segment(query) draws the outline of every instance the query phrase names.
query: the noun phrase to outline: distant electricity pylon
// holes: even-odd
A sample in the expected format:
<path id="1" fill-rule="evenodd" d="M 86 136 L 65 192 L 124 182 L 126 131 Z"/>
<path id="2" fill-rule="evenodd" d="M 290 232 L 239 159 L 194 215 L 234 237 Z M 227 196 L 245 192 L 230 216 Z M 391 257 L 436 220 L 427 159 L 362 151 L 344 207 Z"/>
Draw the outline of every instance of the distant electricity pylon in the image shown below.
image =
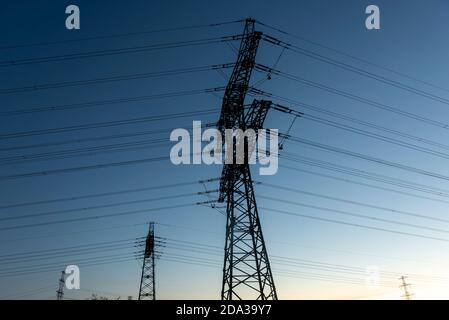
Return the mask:
<path id="1" fill-rule="evenodd" d="M 59 286 L 57 292 L 56 290 L 57 295 L 57 297 L 56 295 L 57 300 L 63 300 L 64 293 L 65 279 L 65 271 L 62 271 L 61 274 L 61 276 L 59 280 Z"/>
<path id="2" fill-rule="evenodd" d="M 402 276 L 398 279 L 401 280 L 401 285 L 399 286 L 404 292 L 404 294 L 400 297 L 402 297 L 406 300 L 412 300 L 413 294 L 409 292 L 409 286 L 410 288 L 411 284 L 406 283 L 406 278 L 408 277 Z"/>
<path id="3" fill-rule="evenodd" d="M 225 164 L 221 175 L 219 202 L 227 202 L 226 210 L 227 216 L 222 291 L 221 296 L 222 300 L 245 299 L 255 299 L 260 300 L 277 299 L 277 295 L 259 218 L 250 170 L 248 162 L 249 156 L 248 148 L 245 148 L 245 159 L 243 164 L 235 164 L 236 141 L 233 145 L 234 159 L 233 164 Z M 256 131 L 262 127 L 268 111 L 271 106 L 271 101 L 255 100 L 245 113 L 245 97 L 248 90 L 251 74 L 254 67 L 256 54 L 262 33 L 255 31 L 255 20 L 247 19 L 236 62 L 225 91 L 223 99 L 220 118 L 217 127 L 225 137 L 225 129 L 252 129 Z"/>
<path id="4" fill-rule="evenodd" d="M 154 223 L 149 223 L 149 229 L 145 244 L 145 248 L 143 260 L 142 271 L 138 300 L 156 300 L 155 283 L 155 252 L 154 227 Z"/>

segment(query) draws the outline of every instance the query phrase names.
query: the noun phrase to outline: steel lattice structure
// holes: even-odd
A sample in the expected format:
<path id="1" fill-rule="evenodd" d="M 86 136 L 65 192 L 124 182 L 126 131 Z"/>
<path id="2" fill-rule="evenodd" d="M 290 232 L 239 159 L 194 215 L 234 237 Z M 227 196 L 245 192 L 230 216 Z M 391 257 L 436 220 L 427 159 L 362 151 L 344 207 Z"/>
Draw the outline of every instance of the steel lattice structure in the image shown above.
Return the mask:
<path id="1" fill-rule="evenodd" d="M 253 299 L 258 300 L 277 299 L 276 291 L 258 213 L 249 164 L 248 143 L 245 147 L 246 152 L 244 164 L 225 164 L 221 175 L 219 202 L 227 202 L 227 216 L 222 291 L 221 296 L 222 300 L 245 299 Z M 248 90 L 251 74 L 254 67 L 257 49 L 262 33 L 255 31 L 255 21 L 249 18 L 246 22 L 244 33 L 239 50 L 238 57 L 224 95 L 220 118 L 217 126 L 224 136 L 225 129 L 252 129 L 256 131 L 262 127 L 268 111 L 271 106 L 271 102 L 254 100 L 250 107 L 245 109 L 245 97 Z M 235 160 L 236 141 L 233 146 Z"/>
<path id="2" fill-rule="evenodd" d="M 64 295 L 65 277 L 65 271 L 62 271 L 61 274 L 61 276 L 59 280 L 58 290 L 56 291 L 57 295 L 57 300 L 63 300 Z"/>
<path id="3" fill-rule="evenodd" d="M 156 300 L 155 283 L 155 254 L 154 227 L 154 223 L 149 223 L 149 229 L 145 244 L 145 249 L 143 259 L 142 272 L 140 286 L 139 295 L 138 300 Z"/>

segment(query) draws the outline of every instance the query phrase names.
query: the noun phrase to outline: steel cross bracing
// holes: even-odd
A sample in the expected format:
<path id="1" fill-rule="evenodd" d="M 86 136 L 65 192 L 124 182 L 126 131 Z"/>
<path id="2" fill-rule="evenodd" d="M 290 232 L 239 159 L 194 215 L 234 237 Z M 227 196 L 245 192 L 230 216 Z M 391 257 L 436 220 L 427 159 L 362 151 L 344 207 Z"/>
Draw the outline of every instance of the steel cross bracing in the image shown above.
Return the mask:
<path id="1" fill-rule="evenodd" d="M 242 299 L 253 299 L 258 300 L 277 299 L 276 291 L 259 218 L 248 159 L 249 159 L 248 146 L 245 146 L 246 151 L 244 164 L 224 164 L 220 185 L 219 202 L 227 202 L 227 216 L 223 276 L 221 299 L 225 300 Z M 237 60 L 224 95 L 220 119 L 217 125 L 224 137 L 226 129 L 252 129 L 256 131 L 262 127 L 268 111 L 271 106 L 271 102 L 254 100 L 250 108 L 245 112 L 245 97 L 249 87 L 250 76 L 255 64 L 255 59 L 261 33 L 254 30 L 255 20 L 247 19 Z M 235 140 L 233 144 L 234 158 L 235 160 Z"/>
<path id="2" fill-rule="evenodd" d="M 154 223 L 150 223 L 149 227 L 149 231 L 146 239 L 144 256 L 143 259 L 142 273 L 141 278 L 139 294 L 139 300 L 156 300 L 155 283 L 155 252 L 154 248 L 155 244 L 154 237 Z"/>

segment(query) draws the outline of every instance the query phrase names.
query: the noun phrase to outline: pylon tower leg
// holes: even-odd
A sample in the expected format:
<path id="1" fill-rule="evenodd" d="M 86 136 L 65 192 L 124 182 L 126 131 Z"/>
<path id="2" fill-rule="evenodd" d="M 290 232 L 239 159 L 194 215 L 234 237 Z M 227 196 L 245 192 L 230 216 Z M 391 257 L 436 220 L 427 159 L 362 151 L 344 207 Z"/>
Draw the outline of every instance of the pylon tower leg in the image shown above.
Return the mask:
<path id="1" fill-rule="evenodd" d="M 228 185 L 227 218 L 224 265 L 223 275 L 222 296 L 222 300 L 245 299 L 267 300 L 271 299 L 276 300 L 277 296 L 267 252 L 265 245 L 255 197 L 254 192 L 249 165 L 245 164 L 243 165 L 234 165 L 234 170 L 238 172 L 233 182 Z"/>
<path id="2" fill-rule="evenodd" d="M 150 223 L 149 230 L 146 240 L 145 246 L 145 250 L 143 260 L 142 270 L 140 286 L 139 295 L 138 300 L 156 300 L 155 275 L 155 268 L 154 235 L 154 223 Z"/>

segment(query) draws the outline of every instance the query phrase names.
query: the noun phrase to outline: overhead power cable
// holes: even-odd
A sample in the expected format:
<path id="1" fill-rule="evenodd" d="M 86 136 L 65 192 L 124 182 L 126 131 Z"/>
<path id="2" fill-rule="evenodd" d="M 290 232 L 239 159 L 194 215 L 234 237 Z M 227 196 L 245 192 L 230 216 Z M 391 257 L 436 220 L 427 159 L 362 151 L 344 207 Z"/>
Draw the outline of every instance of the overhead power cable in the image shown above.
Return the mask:
<path id="1" fill-rule="evenodd" d="M 273 189 L 282 190 L 290 192 L 303 194 L 306 195 L 340 202 L 365 207 L 372 209 L 380 210 L 392 213 L 409 216 L 430 220 L 442 222 L 449 223 L 449 219 L 445 219 L 407 211 L 385 207 L 373 204 L 370 204 L 358 201 L 331 196 L 294 188 L 287 187 L 279 185 L 267 183 L 260 183 L 260 185 L 269 187 Z"/>
<path id="2" fill-rule="evenodd" d="M 57 160 L 70 158 L 84 156 L 88 156 L 118 152 L 141 150 L 149 150 L 166 144 L 169 142 L 167 138 L 161 138 L 157 139 L 141 140 L 140 141 L 120 143 L 107 145 L 103 145 L 66 150 L 36 154 L 26 154 L 4 158 L 0 158 L 0 166 L 7 165 L 13 165 L 37 161 L 50 160 Z"/>
<path id="3" fill-rule="evenodd" d="M 378 227 L 356 223 L 355 223 L 333 219 L 319 217 L 302 214 L 297 213 L 289 211 L 281 210 L 265 207 L 261 207 L 260 209 L 270 212 L 278 213 L 288 215 L 319 221 L 349 226 L 377 231 L 380 231 L 395 234 L 421 238 L 429 240 L 433 240 L 445 242 L 449 242 L 449 238 L 443 238 L 431 236 L 409 232 L 405 232 L 397 230 L 394 230 L 386 228 Z"/>
<path id="4" fill-rule="evenodd" d="M 385 191 L 416 198 L 448 204 L 449 204 L 449 201 L 442 199 L 434 198 L 408 192 L 394 189 L 380 186 L 366 183 L 345 178 L 341 177 L 303 169 L 282 164 L 281 163 L 280 167 L 299 172 L 334 180 L 341 182 L 353 184 L 378 190 Z M 329 167 L 325 167 L 325 169 L 337 172 L 340 172 L 337 169 Z M 313 166 L 322 167 L 316 164 L 304 162 L 305 164 Z M 302 160 L 286 159 L 295 162 L 302 162 Z M 341 173 L 348 174 L 350 175 L 350 173 L 342 171 Z M 370 179 L 366 177 L 362 178 Z M 387 183 L 386 181 L 382 183 Z"/>
<path id="5" fill-rule="evenodd" d="M 21 229 L 46 226 L 69 223 L 85 221 L 116 217 L 151 212 L 156 212 L 165 210 L 185 208 L 191 206 L 195 206 L 197 203 L 183 203 L 185 204 L 174 205 L 162 207 L 155 207 L 139 210 L 121 212 L 117 213 L 107 214 L 85 217 L 76 218 L 50 221 L 38 223 L 34 223 L 1 227 L 0 226 L 0 231 L 4 231 Z"/>
<path id="6" fill-rule="evenodd" d="M 37 107 L 27 108 L 10 108 L 15 110 L 0 112 L 0 116 L 4 117 L 44 112 L 57 111 L 74 110 L 90 108 L 109 105 L 133 102 L 139 102 L 151 100 L 177 97 L 193 95 L 223 91 L 225 87 L 218 87 L 214 88 L 200 89 L 169 92 L 151 95 L 137 96 L 105 100 L 99 100 L 79 103 Z"/>
<path id="7" fill-rule="evenodd" d="M 301 113 L 297 115 L 298 111 L 282 106 L 274 105 L 273 109 L 298 116 L 303 119 L 342 130 L 378 140 L 384 142 L 410 149 L 434 156 L 449 159 L 449 154 L 424 147 L 394 138 L 393 138 L 363 129 L 361 129 L 338 122 L 324 118 L 313 115 Z M 291 128 L 291 125 L 286 134 L 282 137 L 284 141 L 284 139 L 288 137 L 288 134 Z M 283 142 L 279 143 L 282 147 Z"/>
<path id="8" fill-rule="evenodd" d="M 327 50 L 352 59 L 374 67 L 408 79 L 444 91 L 449 92 L 449 89 L 443 87 L 423 80 L 411 75 L 400 72 L 391 68 L 380 65 L 380 64 L 369 61 L 368 60 L 329 46 L 296 34 L 291 33 L 281 29 L 257 20 L 256 23 L 275 31 L 288 36 L 295 38 L 299 40 Z"/>
<path id="9" fill-rule="evenodd" d="M 287 152 L 283 152 L 281 156 L 292 161 L 296 161 L 325 169 L 360 177 L 367 179 L 392 185 L 441 196 L 445 197 L 449 197 L 449 192 L 448 190 L 408 180 L 401 179 L 382 174 L 372 172 L 338 164 L 333 163 L 326 161 Z"/>
<path id="10" fill-rule="evenodd" d="M 59 198 L 50 199 L 46 200 L 41 200 L 28 202 L 24 202 L 0 206 L 0 210 L 32 206 L 39 205 L 73 201 L 82 200 L 101 197 L 114 196 L 132 193 L 136 193 L 140 192 L 158 190 L 174 188 L 196 185 L 199 181 L 188 181 L 186 182 L 180 182 L 168 184 L 157 185 L 139 188 L 126 189 L 122 190 L 105 192 L 100 193 L 88 194 L 77 196 L 71 196 Z"/>
<path id="11" fill-rule="evenodd" d="M 30 262 L 45 261 L 45 264 L 41 264 L 37 266 L 48 265 L 54 265 L 58 263 L 53 260 L 58 259 L 65 258 L 74 259 L 78 256 L 88 256 L 93 255 L 97 256 L 98 254 L 110 252 L 112 251 L 115 254 L 122 250 L 128 250 L 132 249 L 136 250 L 136 244 L 133 242 L 127 243 L 119 244 L 102 246 L 97 248 L 90 248 L 78 250 L 70 250 L 66 252 L 56 253 L 51 253 L 35 255 L 31 255 L 27 257 L 20 257 L 2 260 L 0 263 L 1 268 L 0 271 L 6 271 L 17 270 L 21 264 L 26 264 L 26 268 L 30 266 Z M 77 260 L 81 260 L 81 258 L 76 258 Z"/>
<path id="12" fill-rule="evenodd" d="M 108 49 L 60 55 L 22 59 L 0 61 L 0 68 L 5 67 L 17 66 L 44 63 L 65 61 L 79 59 L 92 58 L 117 55 L 133 53 L 153 51 L 193 46 L 197 46 L 220 43 L 231 41 L 241 40 L 243 36 L 241 35 L 231 35 L 233 36 L 228 36 L 191 40 L 145 45 L 139 46 L 125 47 L 113 49 Z"/>
<path id="13" fill-rule="evenodd" d="M 24 44 L 10 45 L 0 47 L 0 50 L 14 49 L 21 48 L 33 47 L 54 45 L 72 43 L 87 41 L 109 39 L 118 38 L 141 35 L 160 33 L 179 31 L 211 27 L 216 27 L 233 24 L 240 23 L 245 20 L 236 20 L 232 21 L 229 21 L 217 23 L 205 24 L 190 25 L 177 27 L 173 27 L 161 29 L 148 30 L 132 32 L 101 35 L 92 36 L 88 37 L 63 40 L 40 42 Z"/>
<path id="14" fill-rule="evenodd" d="M 65 252 L 69 251 L 73 249 L 84 249 L 92 247 L 115 244 L 120 243 L 135 242 L 133 241 L 144 239 L 144 237 L 139 237 L 135 238 L 130 238 L 114 240 L 103 241 L 91 243 L 84 243 L 71 246 L 59 247 L 47 249 L 44 249 L 29 251 L 20 252 L 12 254 L 1 255 L 0 258 L 1 260 L 13 257 L 22 257 L 30 255 L 41 254 L 60 252 Z"/>
<path id="15" fill-rule="evenodd" d="M 148 135 L 165 134 L 172 132 L 176 127 L 168 127 L 170 128 L 150 130 L 135 132 L 120 134 L 107 135 L 90 137 L 82 138 L 77 138 L 57 141 L 51 142 L 38 143 L 30 144 L 16 145 L 0 148 L 1 152 L 18 150 L 51 147 L 60 146 L 90 142 L 117 139 L 136 137 Z M 202 123 L 202 128 L 209 128 L 215 126 L 215 123 L 211 122 L 207 123 Z M 188 127 L 187 126 L 179 126 L 182 127 Z"/>
<path id="16" fill-rule="evenodd" d="M 263 35 L 262 39 L 270 43 L 281 47 L 295 53 L 303 55 L 321 62 L 323 62 L 337 67 L 377 81 L 400 89 L 438 102 L 449 105 L 449 100 L 443 97 L 425 91 L 400 82 L 386 77 L 337 60 L 312 51 L 277 39 L 268 35 Z"/>
<path id="17" fill-rule="evenodd" d="M 123 75 L 117 75 L 90 79 L 69 81 L 46 83 L 29 85 L 21 87 L 7 88 L 0 89 L 0 95 L 14 94 L 18 93 L 31 92 L 41 90 L 56 89 L 70 87 L 83 86 L 97 84 L 116 82 L 123 81 L 156 78 L 186 74 L 215 70 L 220 69 L 231 68 L 234 64 L 223 64 L 217 65 L 202 66 L 183 68 L 152 72 L 138 73 Z"/>
<path id="18" fill-rule="evenodd" d="M 90 129 L 94 129 L 111 127 L 116 126 L 126 125 L 158 121 L 174 119 L 188 117 L 192 116 L 207 115 L 213 114 L 217 112 L 218 108 L 210 108 L 197 111 L 184 112 L 180 113 L 171 113 L 153 116 L 149 116 L 120 120 L 77 125 L 47 129 L 18 132 L 2 134 L 0 135 L 0 139 L 7 139 L 27 137 L 48 134 L 62 133 Z"/>
<path id="19" fill-rule="evenodd" d="M 449 176 L 418 168 L 382 159 L 366 155 L 348 150 L 319 143 L 306 139 L 295 137 L 290 136 L 289 139 L 294 142 L 307 145 L 323 150 L 329 151 L 340 154 L 352 157 L 387 166 L 422 175 L 439 179 L 449 181 Z"/>
<path id="20" fill-rule="evenodd" d="M 353 123 L 375 129 L 382 132 L 386 132 L 395 135 L 418 142 L 438 147 L 449 151 L 449 145 L 443 144 L 433 140 L 428 139 L 394 129 L 392 129 L 370 122 L 358 119 L 339 113 L 313 105 L 301 102 L 296 100 L 270 93 L 269 92 L 269 96 L 281 101 L 306 109 L 322 114 Z"/>
<path id="21" fill-rule="evenodd" d="M 11 180 L 22 178 L 26 178 L 42 176 L 47 176 L 56 174 L 77 172 L 87 170 L 92 170 L 104 168 L 108 168 L 140 164 L 150 163 L 159 161 L 170 160 L 169 156 L 162 156 L 160 157 L 146 158 L 142 159 L 116 162 L 105 163 L 93 165 L 74 167 L 68 168 L 38 171 L 20 174 L 6 175 L 0 176 L 0 181 Z"/>
<path id="22" fill-rule="evenodd" d="M 376 216 L 372 216 L 341 210 L 339 210 L 327 207 L 319 206 L 301 202 L 293 201 L 286 199 L 272 197 L 261 195 L 259 195 L 259 198 L 267 199 L 267 200 L 285 203 L 285 204 L 289 204 L 306 208 L 328 212 L 364 219 L 385 223 L 394 224 L 402 226 L 415 228 L 444 233 L 449 233 L 449 229 L 444 229 L 426 226 L 425 225 L 415 224 L 394 220 L 382 218 Z"/>
<path id="23" fill-rule="evenodd" d="M 295 264 L 300 265 L 326 268 L 330 270 L 352 271 L 351 272 L 365 275 L 366 271 L 364 267 L 353 266 L 326 262 L 308 259 L 287 257 L 286 256 L 270 255 L 274 258 L 273 261 L 278 260 Z M 186 250 L 183 248 L 194 248 L 196 249 L 201 248 L 208 254 L 212 254 L 221 256 L 222 252 L 221 253 L 222 247 L 211 245 L 206 245 L 201 243 L 169 238 L 164 238 L 164 242 L 166 243 L 166 248 L 176 248 L 180 250 Z M 409 273 L 408 274 L 416 278 L 425 278 L 432 279 L 449 280 L 449 278 L 445 276 L 439 276 L 423 274 Z M 385 276 L 395 278 L 402 273 L 386 270 L 379 270 L 379 273 Z"/>
<path id="24" fill-rule="evenodd" d="M 281 76 L 287 79 L 292 80 L 305 85 L 312 87 L 340 96 L 356 101 L 363 103 L 370 106 L 402 116 L 412 119 L 434 126 L 445 129 L 449 129 L 449 124 L 436 120 L 431 119 L 417 114 L 402 110 L 396 107 L 365 98 L 354 94 L 312 81 L 301 77 L 276 70 L 274 70 L 268 67 L 259 64 L 254 68 L 257 70 L 266 73 L 270 73 Z"/>
<path id="25" fill-rule="evenodd" d="M 188 192 L 190 193 L 175 194 L 164 196 L 135 200 L 127 201 L 115 202 L 92 206 L 74 208 L 70 209 L 58 210 L 25 214 L 20 215 L 16 214 L 4 217 L 5 216 L 0 216 L 0 221 L 7 221 L 23 219 L 28 218 L 32 218 L 55 215 L 60 216 L 69 213 L 76 213 L 84 215 L 88 213 L 88 211 L 99 209 L 110 208 L 118 206 L 122 206 L 134 204 L 139 204 L 158 201 L 176 199 L 198 195 L 198 192 Z"/>
<path id="26" fill-rule="evenodd" d="M 392 138 L 365 130 L 357 128 L 340 123 L 334 121 L 311 115 L 306 114 L 301 118 L 317 123 L 347 131 L 353 133 L 372 138 L 381 141 L 413 150 L 417 151 L 434 156 L 442 158 L 449 159 L 449 154 L 424 147 L 396 139 Z"/>

